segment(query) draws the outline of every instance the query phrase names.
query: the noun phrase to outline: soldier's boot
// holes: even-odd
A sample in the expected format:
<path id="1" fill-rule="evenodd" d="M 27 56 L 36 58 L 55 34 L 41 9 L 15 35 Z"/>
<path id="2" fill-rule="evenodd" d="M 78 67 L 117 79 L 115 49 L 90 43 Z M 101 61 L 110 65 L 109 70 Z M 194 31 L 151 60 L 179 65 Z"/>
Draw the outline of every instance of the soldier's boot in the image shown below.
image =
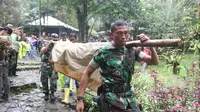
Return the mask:
<path id="1" fill-rule="evenodd" d="M 64 100 L 60 101 L 62 102 L 60 103 L 69 104 L 69 95 L 70 89 L 68 88 L 64 88 Z"/>
<path id="2" fill-rule="evenodd" d="M 8 95 L 2 94 L 4 95 L 0 97 L 0 102 L 4 102 L 8 101 Z"/>
<path id="3" fill-rule="evenodd" d="M 4 98 L 3 100 L 2 96 L 0 96 L 0 102 L 4 102 Z"/>
<path id="4" fill-rule="evenodd" d="M 54 92 L 51 92 L 50 97 L 51 101 L 54 101 L 55 99 Z"/>
<path id="5" fill-rule="evenodd" d="M 9 70 L 8 75 L 8 76 L 12 76 L 12 70 Z"/>
<path id="6" fill-rule="evenodd" d="M 16 70 L 13 70 L 13 71 L 12 75 L 15 76 L 19 76 L 16 74 Z"/>
<path id="7" fill-rule="evenodd" d="M 7 94 L 3 94 L 2 98 L 3 98 L 4 101 L 8 101 L 9 99 L 9 95 Z"/>
<path id="8" fill-rule="evenodd" d="M 49 100 L 49 92 L 45 92 L 44 95 L 45 93 L 44 100 L 47 101 Z"/>

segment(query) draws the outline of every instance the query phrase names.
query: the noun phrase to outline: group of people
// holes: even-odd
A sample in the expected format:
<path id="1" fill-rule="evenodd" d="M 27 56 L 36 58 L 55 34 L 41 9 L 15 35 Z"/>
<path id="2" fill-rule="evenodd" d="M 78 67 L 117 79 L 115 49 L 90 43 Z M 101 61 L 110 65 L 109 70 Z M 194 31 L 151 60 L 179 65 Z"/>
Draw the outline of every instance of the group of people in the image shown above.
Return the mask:
<path id="1" fill-rule="evenodd" d="M 148 55 L 139 48 L 129 47 L 125 46 L 129 36 L 130 37 L 128 25 L 125 21 L 116 21 L 111 24 L 111 28 L 110 37 L 113 39 L 97 51 L 92 59 L 83 73 L 80 83 L 76 82 L 77 91 L 76 96 L 77 101 L 76 110 L 78 112 L 84 112 L 84 96 L 88 81 L 91 75 L 95 70 L 95 69 L 100 68 L 100 71 L 102 79 L 102 85 L 98 89 L 97 93 L 99 96 L 97 103 L 101 112 L 140 112 L 134 93 L 130 84 L 134 70 L 135 61 L 143 61 L 148 64 L 156 65 L 159 64 L 159 59 L 157 53 L 153 47 L 148 48 L 149 50 Z M 58 34 L 52 33 L 50 37 L 43 33 L 37 41 L 38 48 L 41 54 L 41 62 L 42 60 L 41 69 L 41 80 L 43 93 L 45 94 L 44 99 L 45 101 L 49 100 L 55 100 L 54 94 L 57 89 L 57 80 L 59 75 L 60 82 L 61 86 L 64 90 L 65 96 L 62 102 L 68 104 L 69 102 L 70 87 L 72 83 L 70 78 L 58 73 L 53 70 L 53 62 L 51 58 L 51 52 L 56 41 L 64 41 L 69 40 L 73 43 L 75 43 L 77 38 L 75 33 L 68 34 L 63 32 L 60 39 Z M 10 61 L 6 58 L 18 60 L 14 57 L 10 57 L 6 55 L 6 48 L 1 47 L 0 52 L 0 101 L 8 100 L 9 92 L 9 81 L 7 77 L 8 75 L 8 61 Z M 4 35 L 9 36 L 12 42 L 15 43 L 16 40 L 20 41 L 20 38 L 15 39 L 12 35 L 12 27 L 8 25 L 0 31 L 0 35 Z M 144 34 L 141 34 L 137 36 L 140 40 L 142 42 L 149 40 L 149 37 Z M 15 52 L 15 56 L 17 56 L 19 52 Z M 50 88 L 48 83 L 48 81 L 50 78 Z M 11 69 L 12 74 L 16 74 L 12 71 Z"/>
<path id="2" fill-rule="evenodd" d="M 90 77 L 93 72 L 99 67 L 102 79 L 102 85 L 98 87 L 97 93 L 99 96 L 97 103 L 101 112 L 141 112 L 142 109 L 138 106 L 134 91 L 133 92 L 131 84 L 132 76 L 134 73 L 134 69 L 135 61 L 139 61 L 142 64 L 147 63 L 145 64 L 155 65 L 159 64 L 159 59 L 156 50 L 152 47 L 141 49 L 142 48 L 127 47 L 125 46 L 127 41 L 129 41 L 130 34 L 129 33 L 128 24 L 124 21 L 116 21 L 111 24 L 111 28 L 110 37 L 113 39 L 104 46 L 97 51 L 92 59 L 89 63 L 82 75 L 80 83 L 77 82 L 76 97 L 77 102 L 76 109 L 77 112 L 84 112 L 84 94 Z M 59 74 L 53 71 L 53 66 L 51 65 L 52 61 L 50 57 L 51 55 L 51 51 L 55 42 L 56 41 L 51 41 L 50 43 L 41 49 L 42 57 L 43 61 L 42 66 L 42 70 L 41 79 L 43 87 L 43 91 L 45 95 L 44 99 L 49 101 L 49 95 L 51 100 L 55 99 L 54 93 L 56 90 L 57 86 L 56 82 Z M 61 77 L 63 77 L 61 74 L 59 79 L 60 79 L 61 87 L 64 88 L 65 96 L 62 102 L 68 104 L 69 102 L 70 85 L 71 79 L 65 76 L 64 81 Z M 71 35 L 67 36 L 65 34 L 61 34 L 61 41 L 66 41 L 67 38 L 74 43 L 76 42 L 76 36 Z M 141 35 L 137 35 L 141 42 L 149 41 L 149 37 L 144 34 L 139 34 Z M 48 89 L 48 78 L 50 78 L 50 89 Z M 48 56 L 50 58 L 44 58 Z"/>
<path id="3" fill-rule="evenodd" d="M 59 79 L 61 87 L 64 91 L 64 98 L 62 101 L 62 103 L 69 104 L 69 98 L 72 85 L 72 79 L 68 77 L 63 74 L 58 73 L 53 70 L 53 63 L 51 59 L 51 52 L 56 41 L 67 41 L 67 39 L 73 43 L 76 43 L 77 39 L 77 37 L 75 33 L 70 33 L 69 35 L 65 32 L 64 31 L 61 35 L 61 39 L 57 34 L 53 33 L 52 33 L 50 38 L 46 38 L 46 34 L 44 33 L 42 34 L 43 36 L 39 42 L 41 47 L 41 58 L 42 62 L 41 69 L 41 80 L 43 93 L 45 94 L 44 99 L 46 101 L 48 101 L 50 98 L 50 101 L 54 101 L 55 99 L 54 93 L 56 92 L 57 88 L 57 80 L 59 76 Z M 77 93 L 76 94 L 78 95 L 79 82 L 75 80 L 77 89 L 76 90 Z M 48 85 L 48 79 L 50 79 L 50 88 Z"/>

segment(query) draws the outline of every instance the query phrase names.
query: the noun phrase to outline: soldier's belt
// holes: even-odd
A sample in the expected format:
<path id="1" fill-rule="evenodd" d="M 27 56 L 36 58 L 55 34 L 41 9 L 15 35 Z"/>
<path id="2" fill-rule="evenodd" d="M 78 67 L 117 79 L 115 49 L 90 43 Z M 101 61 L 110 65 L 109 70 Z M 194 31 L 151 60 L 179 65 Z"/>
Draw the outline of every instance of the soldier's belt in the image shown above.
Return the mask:
<path id="1" fill-rule="evenodd" d="M 119 93 L 123 93 L 128 91 L 132 88 L 131 87 L 130 85 L 124 86 L 117 86 L 107 85 L 103 84 L 103 85 L 99 87 L 100 91 L 98 90 L 101 94 L 102 91 L 103 93 L 108 92 Z"/>

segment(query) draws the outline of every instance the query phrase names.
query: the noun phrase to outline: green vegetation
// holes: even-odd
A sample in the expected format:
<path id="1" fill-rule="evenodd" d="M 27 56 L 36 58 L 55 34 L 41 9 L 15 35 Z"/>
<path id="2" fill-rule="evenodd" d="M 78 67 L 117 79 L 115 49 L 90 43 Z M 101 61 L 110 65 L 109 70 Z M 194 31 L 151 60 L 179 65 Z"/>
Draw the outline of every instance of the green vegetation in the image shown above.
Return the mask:
<path id="1" fill-rule="evenodd" d="M 199 65 L 200 55 L 200 33 L 199 29 L 200 19 L 200 0 L 1 0 L 0 3 L 1 8 L 0 11 L 1 18 L 0 22 L 0 26 L 4 26 L 8 23 L 13 23 L 14 26 L 24 26 L 29 22 L 33 21 L 39 18 L 39 14 L 40 12 L 42 17 L 50 15 L 66 23 L 78 28 L 80 32 L 79 37 L 80 41 L 84 41 L 91 37 L 91 33 L 93 30 L 97 32 L 103 31 L 107 35 L 110 28 L 110 23 L 117 19 L 124 19 L 129 23 L 131 36 L 135 39 L 137 34 L 144 33 L 148 35 L 152 39 L 180 39 L 184 41 L 184 46 L 180 51 L 176 48 L 162 48 L 159 52 L 161 62 L 159 66 L 148 66 L 152 69 L 147 73 L 136 73 L 133 78 L 132 82 L 136 91 L 136 95 L 140 102 L 141 99 L 145 111 L 149 112 L 153 111 L 155 112 L 168 111 L 188 111 L 189 109 L 197 112 L 199 105 L 197 101 L 199 101 L 198 97 L 190 96 L 192 94 L 199 94 L 197 90 L 199 74 L 199 69 L 197 69 L 196 64 Z M 167 94 L 167 92 L 173 93 L 173 97 L 167 98 L 160 94 Z M 188 93 L 184 97 L 180 96 L 180 92 Z M 150 98 L 151 94 L 154 94 L 154 98 Z M 196 52 L 187 52 L 191 49 Z M 184 90 L 179 88 L 188 88 L 188 90 Z M 140 66 L 137 62 L 136 68 Z M 90 103 L 91 98 L 87 99 Z M 38 9 L 41 4 L 41 10 Z M 177 98 L 182 98 L 181 100 L 175 99 Z M 160 93 L 156 92 L 160 91 Z M 175 104 L 176 101 L 176 108 Z"/>
<path id="2" fill-rule="evenodd" d="M 152 112 L 156 111 L 159 112 L 170 111 L 177 112 L 181 110 L 184 112 L 190 111 L 194 111 L 197 112 L 199 108 L 199 98 L 198 96 L 194 96 L 194 94 L 198 95 L 199 93 L 199 89 L 198 91 L 199 85 L 199 72 L 197 68 L 197 64 L 198 60 L 198 56 L 190 53 L 186 54 L 184 54 L 184 56 L 180 62 L 180 71 L 179 75 L 177 75 L 173 74 L 171 69 L 167 68 L 166 63 L 167 65 L 167 61 L 162 59 L 160 65 L 158 66 L 149 66 L 149 69 L 147 73 L 139 73 L 135 74 L 132 81 L 132 85 L 134 85 L 133 89 L 136 91 L 136 96 L 139 102 L 142 102 L 142 105 L 145 112 Z"/>

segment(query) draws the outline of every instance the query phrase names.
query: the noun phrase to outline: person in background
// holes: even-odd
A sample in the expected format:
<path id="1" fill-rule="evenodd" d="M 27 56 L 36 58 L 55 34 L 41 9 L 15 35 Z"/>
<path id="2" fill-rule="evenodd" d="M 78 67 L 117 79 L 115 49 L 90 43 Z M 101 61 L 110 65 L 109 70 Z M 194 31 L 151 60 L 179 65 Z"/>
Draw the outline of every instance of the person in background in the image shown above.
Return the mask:
<path id="1" fill-rule="evenodd" d="M 43 41 L 43 40 L 47 38 L 46 32 L 43 32 L 41 36 L 39 38 L 37 43 L 37 47 L 40 54 L 40 52 L 42 47 Z"/>
<path id="2" fill-rule="evenodd" d="M 31 58 L 35 59 L 36 58 L 36 54 L 37 50 L 36 52 L 37 41 L 35 37 L 35 35 L 31 35 L 31 41 L 30 39 L 31 49 Z"/>
<path id="3" fill-rule="evenodd" d="M 59 38 L 57 34 L 53 33 L 51 37 L 51 39 L 47 45 L 41 49 L 41 53 L 42 57 L 41 59 L 42 63 L 41 68 L 41 80 L 43 93 L 45 94 L 44 100 L 46 101 L 49 100 L 49 94 L 50 96 L 51 101 L 53 101 L 55 100 L 54 92 L 55 93 L 57 89 L 57 85 L 58 73 L 53 70 L 53 63 L 51 57 L 51 52 L 55 43 Z M 50 79 L 50 89 L 49 86 L 48 79 Z"/>
<path id="4" fill-rule="evenodd" d="M 149 64 L 144 61 L 142 61 L 140 62 L 141 66 L 141 72 L 146 72 L 148 65 Z M 151 54 L 150 55 L 150 50 L 146 47 L 142 47 L 141 50 L 146 54 L 150 56 Z"/>
<path id="5" fill-rule="evenodd" d="M 72 87 L 72 79 L 71 78 L 66 76 L 65 84 L 64 93 L 64 100 L 62 100 L 62 103 L 69 104 L 69 99 L 70 91 Z M 77 37 L 75 33 L 70 33 L 69 35 L 69 39 L 72 43 L 76 43 L 77 39 Z M 75 98 L 76 100 L 79 93 L 79 85 L 80 85 L 78 81 L 75 81 L 76 89 L 76 94 Z"/>
<path id="6" fill-rule="evenodd" d="M 64 77 L 67 77 L 63 74 L 59 73 L 58 75 L 59 81 L 62 91 L 64 91 L 65 84 L 65 80 L 66 78 Z M 66 41 L 67 39 L 67 33 L 65 32 L 64 31 L 61 35 L 61 41 Z"/>
<path id="7" fill-rule="evenodd" d="M 8 61 L 7 52 L 6 52 L 9 48 L 9 47 L 4 45 L 0 45 L 0 102 L 7 101 L 8 101 L 9 97 L 10 89 L 10 82 L 8 76 Z M 8 27 L 4 28 L 0 28 L 0 36 L 10 36 L 12 33 L 12 29 Z"/>

